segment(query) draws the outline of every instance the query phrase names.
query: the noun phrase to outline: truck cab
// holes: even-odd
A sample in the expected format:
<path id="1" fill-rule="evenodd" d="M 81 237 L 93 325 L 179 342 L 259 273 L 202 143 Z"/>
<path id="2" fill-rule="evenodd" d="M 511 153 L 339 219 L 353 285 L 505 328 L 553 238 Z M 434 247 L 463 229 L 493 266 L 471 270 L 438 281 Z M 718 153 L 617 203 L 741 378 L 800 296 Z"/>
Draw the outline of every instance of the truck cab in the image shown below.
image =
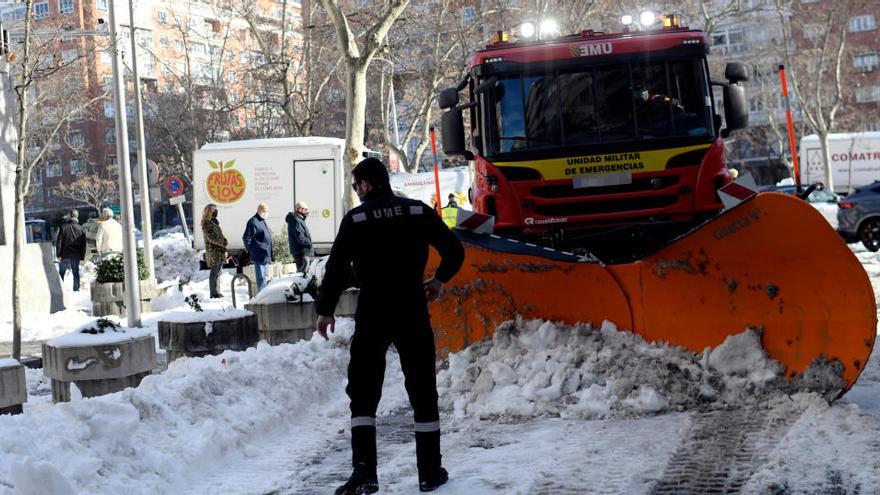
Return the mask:
<path id="1" fill-rule="evenodd" d="M 468 77 L 457 87 L 441 93 L 440 106 L 450 110 L 443 115 L 443 141 L 446 154 L 464 154 L 471 162 L 474 174 L 473 204 L 476 210 L 495 217 L 496 232 L 523 237 L 552 237 L 558 241 L 586 230 L 605 230 L 640 224 L 678 224 L 687 228 L 722 209 L 716 190 L 731 180 L 724 158 L 723 136 L 747 124 L 747 110 L 741 82 L 747 79 L 743 65 L 730 63 L 726 72 L 728 83 L 712 83 L 706 58 L 708 45 L 704 32 L 676 26 L 655 30 L 609 34 L 587 31 L 554 39 L 507 41 L 502 35 L 470 58 Z M 724 85 L 727 127 L 723 129 L 712 96 L 712 84 Z M 462 112 L 469 113 L 471 139 L 466 145 Z M 459 105 L 459 92 L 466 92 L 469 101 Z"/>

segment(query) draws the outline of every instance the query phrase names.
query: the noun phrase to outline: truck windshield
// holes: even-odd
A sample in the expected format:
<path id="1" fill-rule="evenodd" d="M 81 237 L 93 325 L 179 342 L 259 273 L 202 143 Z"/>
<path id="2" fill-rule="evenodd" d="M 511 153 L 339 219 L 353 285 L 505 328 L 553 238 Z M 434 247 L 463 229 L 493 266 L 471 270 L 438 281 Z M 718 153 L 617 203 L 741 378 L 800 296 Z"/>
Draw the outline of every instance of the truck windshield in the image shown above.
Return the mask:
<path id="1" fill-rule="evenodd" d="M 679 60 L 649 61 L 512 75 L 502 74 L 488 94 L 491 111 L 487 132 L 488 155 L 539 149 L 664 138 L 711 136 L 711 110 L 704 65 L 701 59 Z"/>

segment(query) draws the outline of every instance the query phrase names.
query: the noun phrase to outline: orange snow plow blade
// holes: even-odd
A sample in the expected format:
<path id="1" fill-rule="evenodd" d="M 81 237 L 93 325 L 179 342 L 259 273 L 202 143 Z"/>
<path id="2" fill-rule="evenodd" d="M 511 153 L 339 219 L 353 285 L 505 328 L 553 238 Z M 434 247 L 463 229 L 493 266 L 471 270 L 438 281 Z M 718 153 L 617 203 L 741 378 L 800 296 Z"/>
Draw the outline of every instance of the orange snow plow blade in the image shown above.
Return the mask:
<path id="1" fill-rule="evenodd" d="M 596 260 L 486 235 L 457 231 L 466 247 L 465 264 L 438 301 L 431 304 L 431 315 L 440 357 L 493 334 L 497 325 L 518 316 L 570 323 L 588 322 L 598 327 L 606 319 L 622 330 L 631 330 L 652 342 L 663 341 L 699 352 L 719 345 L 729 336 L 750 328 L 763 330 L 762 344 L 771 358 L 785 365 L 787 377 L 795 378 L 816 360 L 840 361 L 847 390 L 855 382 L 870 355 L 876 333 L 877 316 L 872 286 L 860 263 L 823 217 L 805 201 L 787 195 L 765 192 L 732 208 L 644 259 L 631 263 L 605 266 Z M 435 267 L 439 259 L 434 252 L 429 265 Z"/>

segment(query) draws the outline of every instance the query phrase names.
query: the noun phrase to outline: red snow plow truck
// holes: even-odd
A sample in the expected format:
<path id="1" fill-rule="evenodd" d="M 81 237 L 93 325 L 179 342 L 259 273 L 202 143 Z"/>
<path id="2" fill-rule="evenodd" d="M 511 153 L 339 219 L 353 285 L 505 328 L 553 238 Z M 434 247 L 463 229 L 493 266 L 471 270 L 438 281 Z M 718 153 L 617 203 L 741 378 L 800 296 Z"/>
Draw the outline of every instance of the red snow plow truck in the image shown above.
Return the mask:
<path id="1" fill-rule="evenodd" d="M 440 94 L 444 153 L 468 158 L 473 174 L 472 202 L 476 211 L 494 217 L 495 236 L 457 229 L 468 250 L 464 268 L 431 311 L 441 353 L 454 351 L 492 334 L 499 323 L 520 316 L 572 323 L 609 320 L 652 341 L 666 341 L 700 353 L 747 329 L 759 330 L 767 353 L 786 367 L 786 377 L 800 381 L 812 366 L 835 370 L 841 394 L 854 383 L 870 354 L 877 326 L 873 291 L 861 264 L 817 211 L 796 197 L 772 193 L 757 194 L 725 210 L 718 191 L 732 181 L 724 160 L 724 138 L 747 125 L 746 67 L 736 62 L 727 64 L 724 83 L 712 81 L 706 56 L 710 50 L 704 32 L 680 26 L 675 16 L 662 16 L 656 27 L 610 34 L 587 30 L 570 36 L 522 36 L 497 31 L 491 43 L 471 56 L 467 78 Z M 724 123 L 713 97 L 712 86 L 723 87 Z"/>

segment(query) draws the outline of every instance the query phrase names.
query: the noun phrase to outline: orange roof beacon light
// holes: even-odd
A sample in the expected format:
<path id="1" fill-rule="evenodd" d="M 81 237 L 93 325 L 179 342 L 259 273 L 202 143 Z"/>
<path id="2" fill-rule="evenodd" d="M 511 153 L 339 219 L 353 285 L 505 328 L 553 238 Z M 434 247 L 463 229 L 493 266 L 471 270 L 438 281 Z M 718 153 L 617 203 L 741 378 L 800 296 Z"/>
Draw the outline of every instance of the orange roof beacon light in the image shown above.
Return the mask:
<path id="1" fill-rule="evenodd" d="M 491 37 L 491 44 L 497 44 L 507 42 L 509 41 L 508 33 L 500 30 L 493 33 Z"/>

